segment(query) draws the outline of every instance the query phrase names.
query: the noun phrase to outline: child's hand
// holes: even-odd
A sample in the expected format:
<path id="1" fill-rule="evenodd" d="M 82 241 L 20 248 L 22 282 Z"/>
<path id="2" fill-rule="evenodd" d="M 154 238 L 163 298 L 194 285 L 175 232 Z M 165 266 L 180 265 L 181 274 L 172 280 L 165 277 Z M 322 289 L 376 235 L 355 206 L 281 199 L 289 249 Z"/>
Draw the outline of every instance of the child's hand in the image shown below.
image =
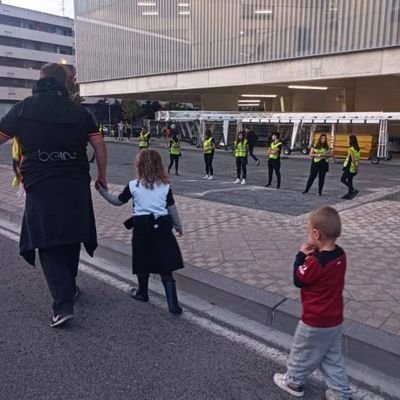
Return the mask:
<path id="1" fill-rule="evenodd" d="M 183 235 L 183 231 L 181 230 L 176 230 L 177 234 L 175 235 L 178 237 L 182 237 Z"/>
<path id="2" fill-rule="evenodd" d="M 312 245 L 308 243 L 305 243 L 301 245 L 300 250 L 303 253 L 307 256 L 315 252 L 315 247 Z"/>

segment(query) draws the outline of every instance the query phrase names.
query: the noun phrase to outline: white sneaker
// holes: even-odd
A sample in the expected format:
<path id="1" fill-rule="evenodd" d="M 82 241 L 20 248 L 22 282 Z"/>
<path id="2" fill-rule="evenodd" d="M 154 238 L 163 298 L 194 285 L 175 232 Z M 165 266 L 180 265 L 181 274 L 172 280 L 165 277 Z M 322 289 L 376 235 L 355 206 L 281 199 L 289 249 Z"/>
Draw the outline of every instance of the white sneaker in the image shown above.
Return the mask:
<path id="1" fill-rule="evenodd" d="M 239 178 L 237 179 L 232 183 L 239 184 L 240 184 L 240 179 Z"/>
<path id="2" fill-rule="evenodd" d="M 205 180 L 209 179 L 209 175 L 206 175 L 202 178 Z"/>
<path id="3" fill-rule="evenodd" d="M 241 185 L 245 185 L 246 184 L 246 180 L 244 178 L 241 182 Z"/>
<path id="4" fill-rule="evenodd" d="M 213 179 L 213 175 L 209 175 L 211 176 L 207 176 L 209 177 L 206 179 L 211 180 Z"/>
<path id="5" fill-rule="evenodd" d="M 273 377 L 274 383 L 280 388 L 293 396 L 298 397 L 303 397 L 304 395 L 304 390 L 302 386 L 298 387 L 295 387 L 295 386 L 288 383 L 286 379 L 286 374 L 284 374 L 276 373 Z"/>

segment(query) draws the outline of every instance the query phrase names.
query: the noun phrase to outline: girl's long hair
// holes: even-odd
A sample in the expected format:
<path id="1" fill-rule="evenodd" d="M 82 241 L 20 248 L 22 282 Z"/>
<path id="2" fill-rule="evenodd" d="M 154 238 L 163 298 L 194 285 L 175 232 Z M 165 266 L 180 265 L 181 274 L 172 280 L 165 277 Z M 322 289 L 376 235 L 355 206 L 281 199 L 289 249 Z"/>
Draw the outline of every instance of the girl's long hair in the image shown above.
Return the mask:
<path id="1" fill-rule="evenodd" d="M 327 150 L 329 150 L 329 146 L 327 142 L 327 135 L 325 134 L 321 134 L 316 144 L 315 148 L 319 148 L 319 149 L 323 148 Z M 323 144 L 322 145 L 321 139 L 324 135 L 325 139 L 325 143 Z"/>
<path id="2" fill-rule="evenodd" d="M 137 154 L 136 159 L 137 186 L 140 182 L 146 189 L 154 189 L 154 185 L 164 184 L 168 184 L 170 182 L 162 161 L 160 154 L 156 151 L 151 149 L 142 150 Z"/>
<path id="3" fill-rule="evenodd" d="M 360 149 L 357 138 L 355 135 L 350 135 L 349 139 L 349 143 L 350 147 L 353 147 L 357 150 L 355 151 L 360 151 Z"/>
<path id="4" fill-rule="evenodd" d="M 236 137 L 235 141 L 237 142 L 241 142 L 245 140 L 246 139 L 246 135 L 244 131 L 239 131 L 236 136 Z M 242 135 L 242 139 L 239 139 L 239 135 L 241 134 Z"/>

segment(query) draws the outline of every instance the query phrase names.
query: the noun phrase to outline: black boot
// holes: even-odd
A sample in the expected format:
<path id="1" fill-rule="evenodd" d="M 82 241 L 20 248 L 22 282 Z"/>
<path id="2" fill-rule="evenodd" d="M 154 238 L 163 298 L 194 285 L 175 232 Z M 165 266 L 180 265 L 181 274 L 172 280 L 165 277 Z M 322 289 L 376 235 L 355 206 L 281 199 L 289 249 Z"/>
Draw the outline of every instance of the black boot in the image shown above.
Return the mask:
<path id="1" fill-rule="evenodd" d="M 136 290 L 132 288 L 130 292 L 131 297 L 139 301 L 146 302 L 148 302 L 149 299 L 148 294 L 148 289 L 149 275 L 145 274 L 139 274 L 137 275 L 138 283 L 138 289 Z"/>
<path id="2" fill-rule="evenodd" d="M 163 280 L 162 282 L 164 286 L 165 291 L 169 310 L 170 313 L 177 314 L 181 314 L 183 309 L 179 306 L 177 296 L 175 280 L 171 279 L 169 280 Z"/>

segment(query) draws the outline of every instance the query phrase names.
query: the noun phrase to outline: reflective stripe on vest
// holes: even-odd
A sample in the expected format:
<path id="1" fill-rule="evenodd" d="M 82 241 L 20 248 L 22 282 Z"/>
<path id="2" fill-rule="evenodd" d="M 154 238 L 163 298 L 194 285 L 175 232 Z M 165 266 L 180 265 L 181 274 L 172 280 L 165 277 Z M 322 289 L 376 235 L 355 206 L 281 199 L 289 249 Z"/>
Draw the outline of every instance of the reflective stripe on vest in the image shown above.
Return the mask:
<path id="1" fill-rule="evenodd" d="M 213 138 L 212 137 L 208 139 L 205 139 L 203 145 L 203 150 L 204 154 L 211 154 L 213 150 L 212 142 Z"/>
<path id="2" fill-rule="evenodd" d="M 275 150 L 276 150 L 280 147 L 278 146 L 282 146 L 282 142 L 280 141 L 276 143 L 274 142 L 271 143 L 270 149 Z M 274 154 L 269 154 L 269 158 L 272 159 L 278 159 L 280 154 L 278 153 Z"/>
<path id="3" fill-rule="evenodd" d="M 149 146 L 149 133 L 143 134 L 141 131 L 139 138 L 139 147 L 144 148 L 150 147 Z"/>
<path id="4" fill-rule="evenodd" d="M 170 147 L 169 151 L 171 155 L 180 155 L 180 143 L 173 140 L 171 140 L 170 143 Z"/>
<path id="5" fill-rule="evenodd" d="M 358 151 L 353 147 L 351 147 L 348 149 L 347 156 L 344 162 L 343 167 L 346 168 L 350 161 L 351 155 L 352 154 L 353 154 L 353 158 L 351 161 L 350 169 L 350 173 L 357 173 L 358 169 L 358 166 L 360 158 L 360 151 Z"/>
<path id="6" fill-rule="evenodd" d="M 313 153 L 315 154 L 322 155 L 326 155 L 329 151 L 329 149 L 323 148 L 313 148 Z M 320 162 L 323 158 L 317 157 L 313 157 L 313 162 L 316 163 Z"/>
<path id="7" fill-rule="evenodd" d="M 235 151 L 235 157 L 246 157 L 247 155 L 247 143 L 248 145 L 247 139 L 242 140 L 244 141 L 238 142 L 234 141 Z"/>

